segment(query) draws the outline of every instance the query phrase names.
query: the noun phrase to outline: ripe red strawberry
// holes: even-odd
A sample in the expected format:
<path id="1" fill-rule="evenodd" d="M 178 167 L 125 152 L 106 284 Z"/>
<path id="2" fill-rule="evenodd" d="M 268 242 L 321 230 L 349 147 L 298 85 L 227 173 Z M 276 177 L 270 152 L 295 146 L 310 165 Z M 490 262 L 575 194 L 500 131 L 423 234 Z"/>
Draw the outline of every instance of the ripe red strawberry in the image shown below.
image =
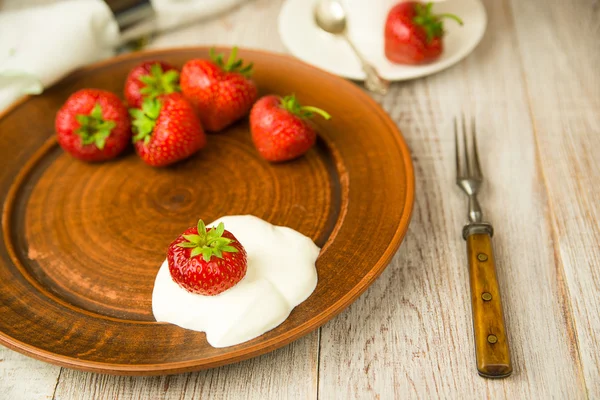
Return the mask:
<path id="1" fill-rule="evenodd" d="M 182 68 L 181 77 L 181 88 L 183 93 L 197 109 L 204 128 L 209 131 L 220 131 L 248 113 L 257 97 L 257 88 L 254 82 L 249 78 L 252 71 L 252 64 L 243 66 L 243 60 L 236 60 L 237 48 L 233 47 L 226 64 L 223 60 L 223 54 L 215 55 L 211 48 L 211 61 L 198 59 L 188 61 Z"/>
<path id="2" fill-rule="evenodd" d="M 172 93 L 153 99 L 145 99 L 141 109 L 132 108 L 129 112 L 133 118 L 132 125 L 134 146 L 139 156 L 148 164 L 152 166 L 165 166 L 187 158 L 205 146 L 206 138 L 200 122 L 191 104 L 179 93 Z"/>
<path id="3" fill-rule="evenodd" d="M 444 33 L 442 18 L 452 18 L 462 25 L 462 20 L 455 15 L 447 14 L 434 15 L 432 11 L 433 3 L 430 2 L 426 4 L 416 1 L 409 1 L 397 4 L 389 11 L 385 26 L 385 55 L 391 62 L 402 64 L 416 64 L 430 62 L 440 57 L 443 50 L 443 39 Z"/>
<path id="4" fill-rule="evenodd" d="M 305 153 L 314 145 L 316 138 L 316 132 L 308 120 L 316 113 L 327 119 L 331 118 L 329 114 L 319 108 L 300 105 L 294 95 L 287 96 L 283 98 L 273 95 L 260 98 L 254 105 L 250 114 L 250 127 L 254 144 L 263 158 L 274 162 L 290 160 L 300 156 Z"/>
<path id="5" fill-rule="evenodd" d="M 173 66 L 167 63 L 158 61 L 148 61 L 140 64 L 133 68 L 129 73 L 125 83 L 124 95 L 129 107 L 139 108 L 145 98 L 155 98 L 163 94 L 167 94 L 180 91 L 179 84 L 179 70 Z"/>
<path id="6" fill-rule="evenodd" d="M 175 282 L 180 286 L 190 292 L 208 296 L 216 295 L 234 286 L 245 276 L 247 268 L 247 254 L 240 242 L 229 232 L 225 230 L 223 222 L 215 228 L 207 229 L 203 221 L 199 220 L 197 226 L 188 229 L 169 245 L 167 258 L 170 274 Z"/>
<path id="7" fill-rule="evenodd" d="M 131 138 L 130 123 L 126 107 L 116 95 L 107 91 L 96 89 L 82 89 L 72 94 L 57 113 L 55 121 L 55 128 L 58 142 L 62 148 L 73 156 L 84 161 L 94 162 L 103 161 L 114 158 L 126 148 Z"/>

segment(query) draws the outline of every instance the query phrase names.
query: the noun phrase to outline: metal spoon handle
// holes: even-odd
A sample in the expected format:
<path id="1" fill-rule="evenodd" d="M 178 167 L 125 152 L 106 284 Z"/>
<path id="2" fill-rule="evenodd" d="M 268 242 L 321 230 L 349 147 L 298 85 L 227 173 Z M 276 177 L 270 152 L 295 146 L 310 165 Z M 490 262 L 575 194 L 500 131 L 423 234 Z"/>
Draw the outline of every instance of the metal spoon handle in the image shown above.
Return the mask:
<path id="1" fill-rule="evenodd" d="M 365 86 L 367 89 L 373 92 L 384 95 L 387 93 L 390 83 L 390 82 L 381 77 L 378 72 L 376 68 L 366 60 L 366 59 L 350 39 L 346 33 L 343 36 L 361 62 L 362 68 L 366 75 Z"/>

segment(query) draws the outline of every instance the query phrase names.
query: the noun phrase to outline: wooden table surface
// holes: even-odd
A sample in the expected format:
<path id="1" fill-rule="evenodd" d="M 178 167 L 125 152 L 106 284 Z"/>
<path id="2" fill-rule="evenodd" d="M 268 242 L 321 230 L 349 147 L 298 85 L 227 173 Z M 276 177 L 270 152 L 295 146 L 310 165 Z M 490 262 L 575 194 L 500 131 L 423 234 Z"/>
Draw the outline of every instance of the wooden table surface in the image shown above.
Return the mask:
<path id="1" fill-rule="evenodd" d="M 0 399 L 163 399 L 238 398 L 243 399 L 484 398 L 565 399 L 600 398 L 600 175 L 600 49 L 600 6 L 594 0 L 484 0 L 490 23 L 482 43 L 465 61 L 443 72 L 420 80 L 394 84 L 388 96 L 374 96 L 397 123 L 413 152 L 417 187 L 414 216 L 406 239 L 387 270 L 352 306 L 318 330 L 286 347 L 256 359 L 203 372 L 161 377 L 116 377 L 76 371 L 45 364 L 0 347 Z M 465 220 L 466 200 L 454 185 L 452 118 L 463 113 L 477 117 L 482 164 L 487 179 L 481 198 L 485 213 L 496 229 L 494 243 L 514 366 L 514 374 L 505 380 L 485 380 L 476 374 L 465 244 L 459 233 Z M 254 0 L 219 18 L 156 38 L 151 47 L 226 44 L 286 52 L 277 33 L 277 17 L 282 0 Z M 19 0 L 5 0 L 1 9 L 20 8 Z"/>

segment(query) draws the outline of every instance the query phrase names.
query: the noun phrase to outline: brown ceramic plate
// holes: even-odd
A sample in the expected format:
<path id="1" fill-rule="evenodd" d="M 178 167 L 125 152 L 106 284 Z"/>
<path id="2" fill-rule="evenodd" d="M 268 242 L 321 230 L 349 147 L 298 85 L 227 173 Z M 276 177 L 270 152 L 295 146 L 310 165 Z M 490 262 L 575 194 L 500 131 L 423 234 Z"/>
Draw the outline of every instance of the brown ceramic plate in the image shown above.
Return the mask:
<path id="1" fill-rule="evenodd" d="M 72 92 L 89 86 L 121 93 L 127 71 L 141 61 L 159 59 L 181 66 L 187 59 L 209 56 L 206 47 L 129 54 L 75 72 L 40 95 L 22 100 L 0 116 L 0 196 L 3 206 L 0 258 L 0 343 L 35 358 L 71 368 L 108 373 L 137 375 L 174 373 L 209 368 L 246 359 L 279 348 L 319 327 L 349 305 L 378 277 L 397 250 L 407 230 L 413 205 L 414 177 L 409 151 L 398 129 L 382 109 L 357 86 L 285 55 L 245 50 L 239 54 L 256 65 L 254 77 L 262 93 L 295 94 L 304 104 L 322 107 L 334 117 L 329 121 L 314 118 L 320 137 L 316 146 L 300 159 L 282 164 L 270 164 L 259 157 L 251 142 L 246 119 L 221 133 L 209 135 L 208 146 L 195 156 L 170 168 L 148 168 L 132 151 L 115 161 L 101 164 L 84 164 L 63 153 L 53 138 L 54 113 Z M 275 224 L 289 226 L 309 236 L 323 249 L 317 262 L 319 281 L 315 292 L 277 328 L 249 342 L 226 348 L 212 348 L 203 334 L 152 320 L 151 295 L 156 272 L 164 259 L 167 246 L 179 233 L 202 217 L 205 221 L 236 214 L 253 214 Z"/>

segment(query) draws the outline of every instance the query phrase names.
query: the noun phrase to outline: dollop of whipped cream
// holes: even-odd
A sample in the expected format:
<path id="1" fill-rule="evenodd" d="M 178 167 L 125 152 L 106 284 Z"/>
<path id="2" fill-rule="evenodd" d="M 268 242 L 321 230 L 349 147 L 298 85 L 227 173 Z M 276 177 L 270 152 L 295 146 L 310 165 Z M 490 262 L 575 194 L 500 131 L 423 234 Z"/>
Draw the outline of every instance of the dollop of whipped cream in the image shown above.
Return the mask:
<path id="1" fill-rule="evenodd" d="M 155 319 L 159 322 L 168 322 L 187 329 L 206 332 L 208 343 L 214 347 L 225 347 L 239 344 L 257 337 L 281 324 L 296 306 L 308 298 L 315 289 L 317 282 L 317 273 L 315 263 L 321 249 L 309 238 L 291 228 L 273 225 L 255 216 L 245 215 L 223 217 L 206 226 L 214 227 L 223 222 L 226 229 L 236 237 L 246 250 L 248 263 L 246 275 L 237 285 L 215 296 L 205 296 L 188 292 L 172 280 L 167 261 L 162 264 L 156 278 L 152 299 L 152 306 Z"/>

